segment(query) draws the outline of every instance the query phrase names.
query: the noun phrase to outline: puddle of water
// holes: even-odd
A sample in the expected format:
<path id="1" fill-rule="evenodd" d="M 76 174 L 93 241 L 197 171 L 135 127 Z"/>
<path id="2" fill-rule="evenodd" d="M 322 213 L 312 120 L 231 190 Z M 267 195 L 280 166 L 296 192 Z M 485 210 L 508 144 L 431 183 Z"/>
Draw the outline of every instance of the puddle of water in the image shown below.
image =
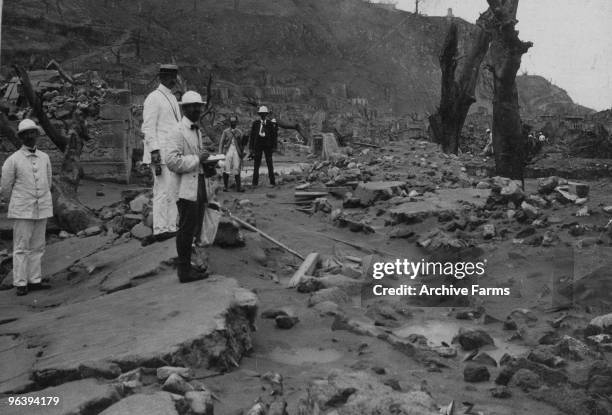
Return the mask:
<path id="1" fill-rule="evenodd" d="M 332 362 L 338 360 L 342 357 L 342 353 L 334 349 L 299 348 L 293 349 L 285 349 L 277 347 L 267 356 L 272 360 L 279 363 L 291 365 L 316 364 L 323 364 Z"/>
<path id="2" fill-rule="evenodd" d="M 400 337 L 407 337 L 411 334 L 423 335 L 427 338 L 430 346 L 440 346 L 443 341 L 450 345 L 453 338 L 459 331 L 460 327 L 469 328 L 482 328 L 482 327 L 464 322 L 460 323 L 449 321 L 443 321 L 433 320 L 413 325 L 405 326 L 394 331 L 394 334 Z M 503 338 L 498 337 L 491 335 L 495 343 L 495 346 L 488 346 L 481 348 L 481 351 L 485 351 L 498 362 L 505 353 L 515 356 L 521 355 L 529 351 L 528 347 L 518 344 L 509 342 Z M 459 353 L 461 353 L 461 348 L 457 345 Z"/>

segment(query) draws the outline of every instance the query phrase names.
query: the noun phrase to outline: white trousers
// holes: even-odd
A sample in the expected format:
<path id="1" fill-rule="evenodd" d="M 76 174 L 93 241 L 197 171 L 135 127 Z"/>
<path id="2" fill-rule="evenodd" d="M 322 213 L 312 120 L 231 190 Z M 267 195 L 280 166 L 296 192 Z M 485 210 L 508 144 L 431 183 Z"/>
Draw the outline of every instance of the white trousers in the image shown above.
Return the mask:
<path id="1" fill-rule="evenodd" d="M 13 226 L 13 242 L 14 246 L 13 255 L 13 282 L 14 286 L 25 286 L 29 283 L 40 283 L 42 275 L 41 272 L 41 260 L 45 250 L 45 236 L 47 219 L 15 219 Z"/>
<path id="2" fill-rule="evenodd" d="M 235 145 L 232 143 L 229 148 L 225 156 L 223 167 L 223 173 L 229 174 L 234 176 L 240 174 L 241 160 Z"/>
<path id="3" fill-rule="evenodd" d="M 176 203 L 178 199 L 179 176 L 169 170 L 166 165 L 161 165 L 162 173 L 158 176 L 154 175 L 153 196 L 153 233 L 157 235 L 166 232 L 177 232 L 178 211 Z"/>

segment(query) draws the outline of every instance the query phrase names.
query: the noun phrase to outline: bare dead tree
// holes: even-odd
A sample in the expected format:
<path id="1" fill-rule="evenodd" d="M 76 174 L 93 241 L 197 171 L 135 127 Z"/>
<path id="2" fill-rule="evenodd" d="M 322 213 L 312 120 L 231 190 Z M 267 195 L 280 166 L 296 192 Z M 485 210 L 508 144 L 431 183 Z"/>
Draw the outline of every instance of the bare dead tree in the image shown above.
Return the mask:
<path id="1" fill-rule="evenodd" d="M 493 75 L 494 92 L 493 107 L 493 147 L 497 174 L 514 179 L 523 179 L 524 164 L 526 160 L 526 138 L 523 133 L 522 122 L 520 116 L 516 76 L 521 64 L 522 56 L 533 46 L 533 42 L 524 42 L 519 39 L 518 32 L 515 28 L 517 22 L 516 17 L 519 0 L 487 0 L 494 17 L 490 50 L 490 69 Z"/>
<path id="2" fill-rule="evenodd" d="M 58 131 L 48 118 L 42 106 L 42 101 L 31 84 L 27 71 L 23 67 L 14 66 L 21 81 L 24 93 L 31 107 L 41 126 L 53 144 L 64 154 L 64 158 L 59 176 L 53 179 L 52 191 L 54 211 L 57 222 L 62 228 L 75 233 L 88 227 L 99 224 L 98 218 L 84 205 L 78 200 L 77 193 L 80 178 L 80 174 L 75 175 L 75 171 L 80 171 L 79 160 L 81 146 L 74 142 L 79 138 L 90 139 L 81 125 L 73 125 L 71 137 L 67 137 Z M 5 131 L 11 127 L 6 122 L 0 129 Z M 0 123 L 6 120 L 0 117 Z"/>
<path id="3" fill-rule="evenodd" d="M 436 113 L 432 114 L 429 118 L 433 140 L 441 145 L 444 152 L 457 154 L 459 147 L 461 132 L 470 107 L 476 101 L 475 90 L 478 80 L 480 67 L 489 47 L 491 36 L 487 28 L 491 13 L 487 11 L 479 17 L 466 56 L 458 56 L 459 30 L 455 20 L 451 24 L 440 57 L 440 64 L 442 75 L 440 104 Z M 458 72 L 457 70 L 459 59 L 464 59 Z"/>

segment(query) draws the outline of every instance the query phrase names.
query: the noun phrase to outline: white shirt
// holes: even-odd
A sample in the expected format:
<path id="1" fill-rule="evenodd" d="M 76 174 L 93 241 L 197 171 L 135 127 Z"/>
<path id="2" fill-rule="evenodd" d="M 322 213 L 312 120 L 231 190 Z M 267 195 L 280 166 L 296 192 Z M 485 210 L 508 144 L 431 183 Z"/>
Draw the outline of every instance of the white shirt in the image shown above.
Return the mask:
<path id="1" fill-rule="evenodd" d="M 149 94 L 145 100 L 143 106 L 143 118 L 142 131 L 144 135 L 144 146 L 143 163 L 148 164 L 152 163 L 150 153 L 156 150 L 160 151 L 162 165 L 167 155 L 168 139 L 169 135 L 181 120 L 181 111 L 177 99 L 168 88 L 161 84 L 158 88 Z"/>
<path id="2" fill-rule="evenodd" d="M 2 168 L 1 187 L 2 195 L 9 200 L 8 218 L 21 219 L 41 219 L 53 217 L 52 198 L 50 190 L 52 181 L 51 163 L 47 154 L 39 150 L 32 152 L 23 145 L 20 150 L 12 154 L 5 162 Z"/>

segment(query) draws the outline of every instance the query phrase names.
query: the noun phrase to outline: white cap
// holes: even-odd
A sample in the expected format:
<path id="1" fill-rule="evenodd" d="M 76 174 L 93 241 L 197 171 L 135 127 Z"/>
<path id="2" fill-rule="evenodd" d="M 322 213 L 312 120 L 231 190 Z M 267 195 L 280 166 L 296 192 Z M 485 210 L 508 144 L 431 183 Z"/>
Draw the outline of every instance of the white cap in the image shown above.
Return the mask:
<path id="1" fill-rule="evenodd" d="M 264 113 L 268 114 L 269 112 L 268 108 L 265 106 L 261 106 L 258 111 L 259 114 Z"/>
<path id="2" fill-rule="evenodd" d="M 18 128 L 18 134 L 28 130 L 36 129 L 41 134 L 41 130 L 32 119 L 24 119 L 19 123 Z"/>
<path id="3" fill-rule="evenodd" d="M 181 105 L 196 104 L 200 104 L 204 105 L 206 103 L 202 101 L 202 98 L 200 94 L 194 91 L 188 91 L 183 94 L 180 104 Z"/>
<path id="4" fill-rule="evenodd" d="M 486 131 L 487 132 L 491 132 L 491 130 L 487 128 Z"/>

